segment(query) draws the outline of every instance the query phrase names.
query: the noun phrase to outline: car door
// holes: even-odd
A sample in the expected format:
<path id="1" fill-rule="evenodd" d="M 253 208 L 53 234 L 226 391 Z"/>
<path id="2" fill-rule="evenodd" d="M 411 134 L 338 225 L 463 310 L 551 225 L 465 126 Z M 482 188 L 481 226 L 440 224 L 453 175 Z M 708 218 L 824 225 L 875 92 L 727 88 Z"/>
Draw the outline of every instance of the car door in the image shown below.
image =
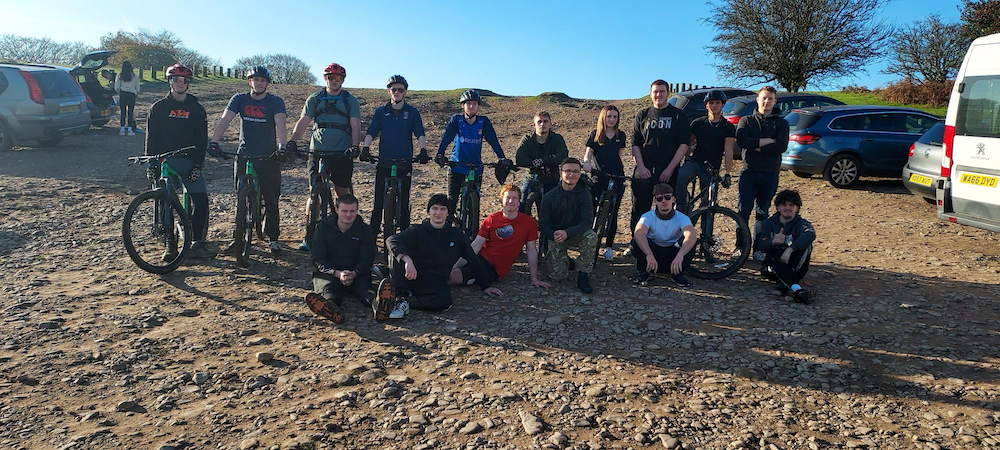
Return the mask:
<path id="1" fill-rule="evenodd" d="M 902 170 L 906 163 L 910 145 L 918 139 L 920 135 L 916 135 L 906 132 L 905 123 L 906 113 L 886 112 L 874 112 L 865 114 L 863 124 L 865 130 L 860 143 L 862 156 L 867 168 L 866 173 L 876 176 L 901 176 Z"/>

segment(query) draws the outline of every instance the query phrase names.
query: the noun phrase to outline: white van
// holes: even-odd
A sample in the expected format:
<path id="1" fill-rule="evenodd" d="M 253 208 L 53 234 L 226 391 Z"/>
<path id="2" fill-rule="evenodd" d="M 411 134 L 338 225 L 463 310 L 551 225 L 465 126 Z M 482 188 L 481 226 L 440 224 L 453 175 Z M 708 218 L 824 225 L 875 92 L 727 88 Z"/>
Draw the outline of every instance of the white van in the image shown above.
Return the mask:
<path id="1" fill-rule="evenodd" d="M 971 45 L 959 72 L 951 95 L 945 123 L 941 169 L 942 180 L 938 183 L 936 194 L 939 217 L 952 222 L 974 226 L 1000 233 L 1000 118 L 1000 33 L 976 39 Z"/>

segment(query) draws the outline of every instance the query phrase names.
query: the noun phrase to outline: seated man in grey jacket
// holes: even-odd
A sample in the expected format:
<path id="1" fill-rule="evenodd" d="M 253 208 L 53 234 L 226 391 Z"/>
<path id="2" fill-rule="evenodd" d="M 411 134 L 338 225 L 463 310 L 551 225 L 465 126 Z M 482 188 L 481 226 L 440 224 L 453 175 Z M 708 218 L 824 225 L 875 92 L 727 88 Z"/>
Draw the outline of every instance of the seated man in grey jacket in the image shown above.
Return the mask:
<path id="1" fill-rule="evenodd" d="M 808 271 L 812 244 L 816 237 L 815 229 L 810 222 L 799 215 L 802 204 L 801 196 L 794 190 L 785 190 L 775 195 L 774 202 L 777 212 L 764 222 L 759 233 L 756 237 L 756 247 L 766 255 L 761 266 L 762 274 L 768 278 L 776 280 L 778 290 L 786 294 L 790 292 L 796 302 L 807 304 L 812 302 L 813 294 L 798 284 Z"/>
<path id="2" fill-rule="evenodd" d="M 317 224 L 310 248 L 311 255 L 315 268 L 313 279 L 314 292 L 307 295 L 306 300 L 311 310 L 338 323 L 344 318 L 340 310 L 343 290 L 350 290 L 366 307 L 372 304 L 371 298 L 368 292 L 371 284 L 371 269 L 376 251 L 376 247 L 371 227 L 358 217 L 358 199 L 349 193 L 338 196 L 335 202 L 337 216 L 329 218 Z"/>
<path id="3" fill-rule="evenodd" d="M 593 269 L 598 239 L 596 234 L 592 229 L 594 218 L 593 202 L 586 184 L 580 182 L 582 164 L 578 159 L 572 157 L 564 159 L 560 165 L 560 185 L 544 195 L 539 212 L 539 225 L 541 238 L 547 240 L 548 250 L 545 258 L 549 277 L 554 281 L 565 280 L 574 266 L 579 270 L 577 284 L 579 289 L 586 294 L 594 291 L 588 278 Z M 577 264 L 569 259 L 567 251 L 570 246 L 577 246 L 580 253 Z"/>

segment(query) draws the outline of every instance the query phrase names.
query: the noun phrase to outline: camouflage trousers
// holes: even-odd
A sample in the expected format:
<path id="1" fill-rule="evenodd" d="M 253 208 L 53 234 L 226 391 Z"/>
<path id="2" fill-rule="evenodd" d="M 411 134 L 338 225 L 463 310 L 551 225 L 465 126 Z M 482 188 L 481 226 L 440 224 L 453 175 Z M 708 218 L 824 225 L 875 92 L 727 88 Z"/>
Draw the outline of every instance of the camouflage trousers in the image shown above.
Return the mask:
<path id="1" fill-rule="evenodd" d="M 576 270 L 585 273 L 591 273 L 594 266 L 596 250 L 598 243 L 598 235 L 592 230 L 587 230 L 584 234 L 572 237 L 559 244 L 552 240 L 547 241 L 548 248 L 545 258 L 549 278 L 554 281 L 560 281 L 566 279 L 569 275 L 569 257 L 567 251 L 569 247 L 577 247 L 581 255 L 576 260 Z"/>

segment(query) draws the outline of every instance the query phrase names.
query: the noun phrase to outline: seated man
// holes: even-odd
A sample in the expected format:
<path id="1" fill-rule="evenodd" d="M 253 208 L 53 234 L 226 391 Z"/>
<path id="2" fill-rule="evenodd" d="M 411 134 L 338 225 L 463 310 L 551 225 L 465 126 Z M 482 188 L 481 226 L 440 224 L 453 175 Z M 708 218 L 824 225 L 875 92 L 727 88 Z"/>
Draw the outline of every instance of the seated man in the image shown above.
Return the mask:
<path id="1" fill-rule="evenodd" d="M 486 217 L 481 226 L 477 236 L 471 244 L 472 249 L 476 252 L 491 282 L 504 279 L 523 248 L 526 250 L 531 282 L 534 286 L 548 288 L 549 284 L 538 279 L 536 242 L 538 238 L 537 223 L 530 215 L 518 211 L 521 197 L 521 190 L 512 184 L 502 186 L 500 193 L 503 209 Z M 471 277 L 471 270 L 464 259 L 460 259 L 452 271 L 449 284 L 471 284 L 476 280 Z"/>
<path id="2" fill-rule="evenodd" d="M 560 165 L 560 185 L 545 194 L 542 200 L 539 215 L 540 230 L 543 238 L 547 240 L 548 250 L 546 256 L 549 277 L 554 281 L 564 280 L 575 266 L 579 269 L 578 278 L 578 289 L 587 294 L 594 292 L 589 280 L 589 275 L 593 270 L 598 240 L 596 233 L 591 228 L 594 221 L 594 210 L 590 192 L 585 183 L 579 183 L 583 165 L 578 159 L 571 157 L 564 159 Z M 570 260 L 567 253 L 569 246 L 577 246 L 580 254 L 579 265 Z"/>
<path id="3" fill-rule="evenodd" d="M 343 289 L 348 288 L 366 307 L 372 303 L 368 293 L 371 283 L 371 269 L 376 251 L 376 246 L 370 226 L 358 217 L 358 199 L 349 193 L 338 196 L 335 202 L 337 216 L 328 218 L 317 225 L 310 248 L 312 259 L 316 269 L 313 274 L 314 292 L 306 296 L 307 303 L 313 311 L 338 323 L 344 318 L 340 310 Z"/>
<path id="4" fill-rule="evenodd" d="M 802 204 L 801 198 L 797 191 L 785 190 L 775 196 L 774 202 L 777 212 L 763 222 L 760 232 L 756 237 L 757 249 L 765 254 L 761 270 L 763 275 L 771 279 L 777 280 L 777 287 L 783 294 L 791 291 L 795 302 L 806 304 L 812 303 L 813 294 L 798 284 L 808 271 L 812 244 L 816 236 L 815 231 L 811 223 L 799 215 Z"/>
<path id="5" fill-rule="evenodd" d="M 453 306 L 448 283 L 452 268 L 460 258 L 464 258 L 483 291 L 491 295 L 502 295 L 501 290 L 490 286 L 491 281 L 463 232 L 451 226 L 448 220 L 452 203 L 445 194 L 433 194 L 427 203 L 428 219 L 388 238 L 386 242 L 389 251 L 390 277 L 380 283 L 374 308 L 377 320 L 404 318 L 410 308 L 435 312 L 445 311 Z M 389 302 L 395 296 L 395 303 L 390 313 Z"/>
<path id="6" fill-rule="evenodd" d="M 696 231 L 688 217 L 674 208 L 676 198 L 673 194 L 673 187 L 665 183 L 661 183 L 654 186 L 652 191 L 654 206 L 651 210 L 641 215 L 634 231 L 634 236 L 631 246 L 636 259 L 637 274 L 634 281 L 638 284 L 646 283 L 651 273 L 670 273 L 672 281 L 681 286 L 686 287 L 690 285 L 689 281 L 684 277 L 683 272 L 690 264 L 696 239 Z"/>

